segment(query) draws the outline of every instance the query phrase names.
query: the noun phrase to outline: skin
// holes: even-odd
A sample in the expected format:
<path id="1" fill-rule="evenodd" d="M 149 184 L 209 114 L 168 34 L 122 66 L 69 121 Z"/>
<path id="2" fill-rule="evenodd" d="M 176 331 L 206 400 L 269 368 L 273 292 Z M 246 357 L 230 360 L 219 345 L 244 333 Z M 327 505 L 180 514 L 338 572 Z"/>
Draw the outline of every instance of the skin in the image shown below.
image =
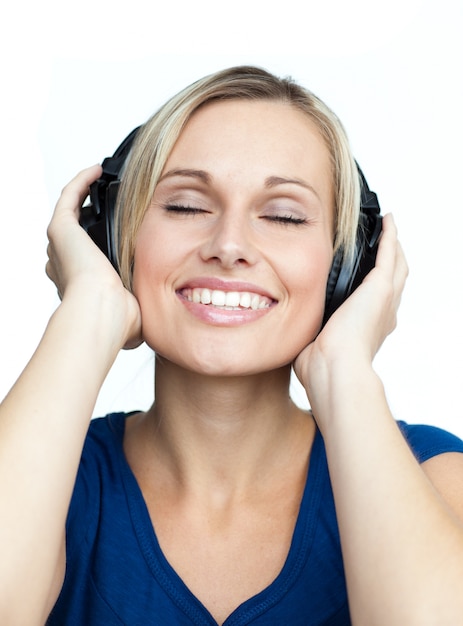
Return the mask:
<path id="1" fill-rule="evenodd" d="M 164 174 L 180 168 L 206 171 L 209 177 L 168 175 L 159 185 L 138 236 L 134 274 L 134 294 L 127 293 L 110 264 L 78 225 L 79 209 L 91 183 L 102 172 L 98 165 L 82 172 L 64 189 L 49 229 L 49 260 L 47 271 L 63 298 L 29 364 L 0 409 L 0 479 L 2 486 L 2 520 L 0 576 L 0 622 L 11 624 L 42 624 L 59 593 L 64 573 L 63 529 L 85 435 L 99 389 L 120 348 L 145 340 L 160 353 L 156 367 L 156 403 L 150 410 L 127 419 L 124 451 L 141 487 L 163 551 L 175 569 L 220 623 L 244 600 L 269 584 L 281 569 L 290 544 L 316 425 L 324 436 L 340 531 L 353 623 L 359 625 L 455 626 L 463 611 L 462 455 L 445 454 L 419 466 L 402 438 L 387 405 L 383 387 L 372 366 L 373 357 L 393 327 L 408 270 L 391 216 L 386 216 L 376 267 L 317 335 L 323 311 L 324 291 L 332 253 L 332 195 L 326 149 L 309 121 L 289 107 L 261 102 L 230 102 L 207 106 L 192 118 L 170 156 Z M 273 304 L 262 314 L 211 312 L 185 302 L 185 290 L 212 282 L 250 285 Z M 291 362 L 309 397 L 316 421 L 293 405 L 287 394 Z M 285 225 L 268 219 L 275 206 L 309 213 L 309 225 Z M 305 180 L 316 192 L 292 183 L 270 187 L 264 183 L 271 176 Z M 166 212 L 164 206 L 186 198 L 200 213 Z M 23 602 L 23 588 L 28 588 L 28 603 Z"/>
<path id="2" fill-rule="evenodd" d="M 158 354 L 184 367 L 209 375 L 243 376 L 288 365 L 318 331 L 323 313 L 326 283 L 332 260 L 333 197 L 328 152 L 317 130 L 303 114 L 277 102 L 247 103 L 233 101 L 203 108 L 194 115 L 172 151 L 138 235 L 133 282 L 135 295 L 141 307 L 144 338 Z M 267 295 L 272 302 L 265 312 L 239 311 L 220 311 L 212 307 L 186 306 L 178 290 L 199 285 L 233 291 L 251 291 Z M 183 205 L 197 212 L 166 211 L 168 205 Z M 281 223 L 289 217 L 303 221 L 299 223 Z"/>
<path id="3" fill-rule="evenodd" d="M 204 108 L 191 119 L 169 158 L 137 239 L 133 289 L 141 308 L 144 338 L 161 356 L 156 365 L 156 403 L 148 413 L 128 423 L 125 451 L 145 494 L 157 535 L 165 554 L 188 585 L 221 623 L 237 605 L 269 584 L 282 568 L 288 550 L 307 469 L 309 449 L 314 430 L 313 420 L 294 406 L 288 396 L 290 363 L 318 330 L 322 320 L 326 281 L 332 259 L 333 204 L 328 152 L 315 128 L 299 113 L 279 104 L 234 102 Z M 266 294 L 272 305 L 264 311 L 210 311 L 210 307 L 186 305 L 180 291 L 199 285 Z M 187 520 L 180 543 L 169 522 L 173 518 Z M 166 212 L 165 207 L 173 204 L 199 208 L 201 213 Z M 272 495 L 281 493 L 281 516 L 275 515 Z M 281 223 L 277 217 L 304 219 L 303 224 Z M 203 538 L 205 526 L 213 526 L 209 545 Z M 275 531 L 282 541 L 274 546 Z M 267 546 L 256 555 L 256 546 Z M 267 181 L 279 179 L 270 187 Z"/>

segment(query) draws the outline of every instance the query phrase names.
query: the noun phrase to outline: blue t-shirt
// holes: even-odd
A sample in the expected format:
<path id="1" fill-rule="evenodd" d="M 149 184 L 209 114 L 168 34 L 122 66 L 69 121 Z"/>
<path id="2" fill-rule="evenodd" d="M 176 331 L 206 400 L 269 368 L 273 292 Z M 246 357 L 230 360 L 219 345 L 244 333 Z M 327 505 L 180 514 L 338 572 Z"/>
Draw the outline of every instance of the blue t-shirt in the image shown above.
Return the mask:
<path id="1" fill-rule="evenodd" d="M 67 522 L 67 567 L 64 586 L 48 621 L 48 626 L 191 626 L 217 626 L 211 614 L 189 590 L 167 561 L 160 548 L 140 489 L 123 453 L 123 438 L 126 414 L 118 413 L 91 422 L 83 452 Z M 281 572 L 268 587 L 239 606 L 227 619 L 224 626 L 281 626 L 349 626 L 350 621 L 339 535 L 323 440 L 318 430 L 313 443 L 308 475 L 288 556 Z M 444 431 L 433 427 L 408 425 L 400 421 L 400 428 L 420 463 L 443 452 L 463 452 L 463 441 Z"/>

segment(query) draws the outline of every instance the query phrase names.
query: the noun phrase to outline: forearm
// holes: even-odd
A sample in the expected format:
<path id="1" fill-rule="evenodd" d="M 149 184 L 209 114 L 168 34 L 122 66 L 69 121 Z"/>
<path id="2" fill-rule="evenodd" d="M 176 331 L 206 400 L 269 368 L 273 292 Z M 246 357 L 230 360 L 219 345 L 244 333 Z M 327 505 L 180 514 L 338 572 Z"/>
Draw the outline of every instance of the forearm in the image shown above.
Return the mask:
<path id="1" fill-rule="evenodd" d="M 370 366 L 338 362 L 325 379 L 324 393 L 314 398 L 314 410 L 323 432 L 336 505 L 351 608 L 354 623 L 359 626 L 445 625 L 454 626 L 461 618 L 463 607 L 463 531 L 458 521 L 442 500 L 414 458 L 389 411 L 382 384 Z"/>
<path id="2" fill-rule="evenodd" d="M 19 379 L 0 407 L 0 473 L 2 518 L 0 536 L 0 598 L 1 622 L 13 624 L 12 617 L 25 610 L 27 615 L 39 616 L 48 596 L 60 557 L 65 520 L 85 436 L 99 389 L 123 342 L 123 334 L 110 322 L 113 312 L 104 310 L 111 305 L 94 298 L 76 305 L 76 299 L 70 297 L 58 309 L 51 319 L 40 345 Z M 11 611 L 9 620 L 5 620 L 3 610 Z M 17 623 L 34 623 L 25 619 Z M 23 598 L 27 588 L 27 603 Z"/>

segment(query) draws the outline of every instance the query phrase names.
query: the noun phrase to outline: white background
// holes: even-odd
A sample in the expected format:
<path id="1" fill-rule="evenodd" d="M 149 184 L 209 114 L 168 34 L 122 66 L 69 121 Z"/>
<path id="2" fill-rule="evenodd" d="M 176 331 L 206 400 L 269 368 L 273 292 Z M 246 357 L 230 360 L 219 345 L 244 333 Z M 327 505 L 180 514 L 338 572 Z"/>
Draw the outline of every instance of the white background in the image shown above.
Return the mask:
<path id="1" fill-rule="evenodd" d="M 357 157 L 385 212 L 393 211 L 410 266 L 410 275 L 399 318 L 399 326 L 378 355 L 375 365 L 383 379 L 396 418 L 441 425 L 463 437 L 463 411 L 460 401 L 463 373 L 461 355 L 463 347 L 462 254 L 463 211 L 460 188 L 462 179 L 463 101 L 462 1 L 456 0 L 326 0 L 315 3 L 289 1 L 175 2 L 71 1 L 16 2 L 0 14 L 0 124 L 1 192 L 0 255 L 1 268 L 0 397 L 5 394 L 32 353 L 58 300 L 53 286 L 45 276 L 46 225 L 61 188 L 79 170 L 111 154 L 126 134 L 176 91 L 205 74 L 235 64 L 254 63 L 282 75 L 290 75 L 322 97 L 344 121 Z M 145 348 L 121 354 L 103 389 L 94 414 L 120 409 L 146 408 L 152 400 L 152 355 Z"/>

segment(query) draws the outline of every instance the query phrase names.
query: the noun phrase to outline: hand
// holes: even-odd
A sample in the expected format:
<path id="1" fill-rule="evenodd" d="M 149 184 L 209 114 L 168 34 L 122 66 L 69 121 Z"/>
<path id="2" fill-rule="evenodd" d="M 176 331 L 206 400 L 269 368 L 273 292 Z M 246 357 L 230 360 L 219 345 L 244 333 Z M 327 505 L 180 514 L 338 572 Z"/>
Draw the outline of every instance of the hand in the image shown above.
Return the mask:
<path id="1" fill-rule="evenodd" d="M 321 372 L 325 376 L 330 368 L 337 364 L 353 367 L 360 363 L 371 365 L 374 357 L 386 337 L 396 326 L 397 312 L 408 272 L 407 264 L 400 244 L 397 238 L 397 232 L 392 216 L 388 215 L 383 218 L 383 228 L 375 266 L 360 285 L 332 316 L 314 342 L 304 349 L 296 359 L 294 366 L 297 375 L 308 392 L 310 387 L 314 386 L 316 379 L 319 384 Z"/>
<path id="2" fill-rule="evenodd" d="M 114 310 L 123 314 L 124 340 L 125 347 L 130 348 L 138 346 L 141 342 L 141 319 L 139 306 L 134 296 L 124 288 L 119 276 L 109 261 L 79 224 L 79 217 L 82 204 L 89 192 L 89 185 L 101 175 L 101 166 L 93 166 L 82 171 L 65 187 L 57 204 L 47 232 L 49 240 L 49 245 L 47 251 L 49 259 L 46 265 L 46 274 L 56 285 L 60 298 L 64 301 L 69 294 L 80 292 L 77 301 L 84 303 L 93 293 L 94 298 L 109 297 L 114 298 Z"/>

